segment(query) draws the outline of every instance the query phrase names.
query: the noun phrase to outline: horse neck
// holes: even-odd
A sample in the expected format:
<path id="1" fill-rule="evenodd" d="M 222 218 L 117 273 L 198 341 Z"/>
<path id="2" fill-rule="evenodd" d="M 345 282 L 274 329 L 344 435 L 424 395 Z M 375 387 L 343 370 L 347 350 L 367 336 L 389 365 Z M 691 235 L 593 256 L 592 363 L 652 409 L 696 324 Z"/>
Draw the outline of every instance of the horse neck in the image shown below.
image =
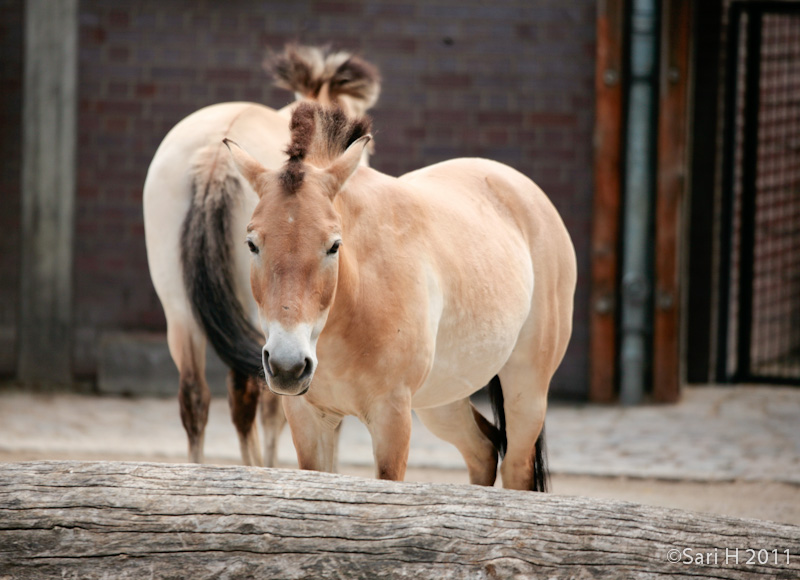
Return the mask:
<path id="1" fill-rule="evenodd" d="M 342 236 L 344 240 L 340 257 L 336 296 L 328 324 L 344 323 L 346 327 L 352 327 L 359 315 L 363 289 L 361 285 L 360 262 L 368 252 L 374 251 L 377 246 L 380 227 L 380 222 L 365 223 L 362 221 L 375 215 L 378 206 L 391 202 L 391 196 L 379 194 L 381 189 L 391 185 L 393 178 L 386 176 L 366 166 L 359 168 L 346 184 L 345 189 L 336 197 L 335 206 L 342 220 Z"/>

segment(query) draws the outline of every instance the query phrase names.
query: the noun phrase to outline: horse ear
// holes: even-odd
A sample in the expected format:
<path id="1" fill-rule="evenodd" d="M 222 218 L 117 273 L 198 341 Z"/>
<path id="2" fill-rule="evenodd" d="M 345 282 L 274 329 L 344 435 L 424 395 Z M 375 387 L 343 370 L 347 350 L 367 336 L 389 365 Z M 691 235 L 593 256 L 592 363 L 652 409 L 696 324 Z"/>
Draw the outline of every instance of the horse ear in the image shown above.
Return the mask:
<path id="1" fill-rule="evenodd" d="M 268 170 L 242 148 L 235 142 L 230 139 L 226 138 L 222 141 L 228 148 L 232 156 L 235 165 L 242 176 L 248 181 L 259 196 L 261 195 L 260 189 L 257 185 L 261 177 L 267 174 Z"/>
<path id="2" fill-rule="evenodd" d="M 361 137 L 352 143 L 345 152 L 328 167 L 325 171 L 331 178 L 331 197 L 335 196 L 350 176 L 354 173 L 360 162 L 365 148 L 372 138 L 369 134 Z"/>

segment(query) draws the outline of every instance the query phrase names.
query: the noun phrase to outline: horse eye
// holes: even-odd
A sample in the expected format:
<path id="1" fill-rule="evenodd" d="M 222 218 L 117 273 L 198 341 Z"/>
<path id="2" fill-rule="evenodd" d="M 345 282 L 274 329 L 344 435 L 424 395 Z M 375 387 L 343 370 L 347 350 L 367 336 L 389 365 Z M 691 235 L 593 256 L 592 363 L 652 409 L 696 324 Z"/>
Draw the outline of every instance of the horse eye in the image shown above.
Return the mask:
<path id="1" fill-rule="evenodd" d="M 340 247 L 341 243 L 342 242 L 337 240 L 331 247 L 328 251 L 328 255 L 332 255 L 337 253 Z"/>
<path id="2" fill-rule="evenodd" d="M 246 242 L 250 252 L 254 254 L 258 254 L 259 253 L 259 249 L 252 241 L 248 239 Z"/>

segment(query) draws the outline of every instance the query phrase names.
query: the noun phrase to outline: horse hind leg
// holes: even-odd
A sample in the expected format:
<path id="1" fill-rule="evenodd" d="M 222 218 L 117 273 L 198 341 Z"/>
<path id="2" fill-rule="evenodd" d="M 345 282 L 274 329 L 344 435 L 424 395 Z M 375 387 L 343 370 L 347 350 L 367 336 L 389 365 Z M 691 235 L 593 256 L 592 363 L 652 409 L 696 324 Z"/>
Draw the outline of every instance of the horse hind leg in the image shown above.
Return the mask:
<path id="1" fill-rule="evenodd" d="M 499 373 L 499 385 L 502 389 L 502 404 L 504 408 L 507 449 L 501 465 L 501 472 L 503 487 L 511 489 L 542 491 L 547 491 L 548 478 L 544 448 L 544 423 L 547 406 L 547 394 L 550 378 L 538 372 L 531 372 L 531 367 L 516 367 L 507 365 Z"/>
<path id="2" fill-rule="evenodd" d="M 258 378 L 246 375 L 230 369 L 228 376 L 228 398 L 232 421 L 236 429 L 239 440 L 242 459 L 244 465 L 259 466 L 263 465 L 258 439 L 258 433 L 255 418 L 258 407 L 261 385 Z"/>
<path id="3" fill-rule="evenodd" d="M 204 463 L 204 441 L 205 429 L 207 424 L 210 401 L 210 390 L 203 375 L 192 368 L 185 368 L 180 371 L 179 390 L 180 415 L 188 440 L 188 450 L 189 460 L 194 463 Z"/>
<path id="4" fill-rule="evenodd" d="M 469 473 L 470 483 L 479 485 L 492 486 L 496 481 L 499 438 L 499 431 L 479 413 L 467 398 L 444 406 L 433 408 L 415 410 L 422 423 L 436 436 L 454 445 L 463 456 Z"/>
<path id="5" fill-rule="evenodd" d="M 203 336 L 184 325 L 174 322 L 168 326 L 168 340 L 170 352 L 179 372 L 179 385 L 178 396 L 181 420 L 187 435 L 189 462 L 202 463 L 204 459 L 204 435 L 207 422 L 211 395 L 205 376 L 205 341 Z"/>
<path id="6" fill-rule="evenodd" d="M 272 393 L 262 384 L 259 404 L 261 423 L 263 433 L 264 451 L 264 466 L 269 467 L 275 467 L 278 461 L 277 454 L 279 439 L 283 428 L 286 422 L 286 418 L 281 401 L 279 396 Z"/>

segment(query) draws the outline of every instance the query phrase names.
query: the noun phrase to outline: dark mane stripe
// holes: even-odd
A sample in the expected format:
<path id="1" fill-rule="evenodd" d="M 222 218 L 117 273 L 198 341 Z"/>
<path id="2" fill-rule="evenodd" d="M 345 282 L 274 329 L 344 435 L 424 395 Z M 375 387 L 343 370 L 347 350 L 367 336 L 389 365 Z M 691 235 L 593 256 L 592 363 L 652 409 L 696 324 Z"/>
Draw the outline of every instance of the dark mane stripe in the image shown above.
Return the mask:
<path id="1" fill-rule="evenodd" d="M 197 175 L 192 185 L 193 191 L 192 202 L 183 224 L 180 241 L 181 257 L 184 284 L 196 319 L 202 326 L 212 346 L 224 363 L 237 372 L 249 376 L 263 375 L 261 360 L 261 344 L 264 339 L 251 323 L 238 298 L 234 285 L 235 277 L 232 270 L 233 252 L 231 245 L 231 207 L 243 193 L 239 179 L 231 174 L 218 178 L 201 178 Z"/>
<path id="2" fill-rule="evenodd" d="M 291 142 L 286 151 L 289 158 L 279 178 L 287 193 L 296 193 L 302 183 L 305 173 L 303 166 L 304 162 L 311 162 L 324 167 L 344 153 L 351 144 L 361 137 L 371 132 L 371 121 L 370 117 L 349 118 L 339 107 L 327 108 L 315 103 L 300 103 L 293 113 L 290 125 L 291 133 Z"/>

